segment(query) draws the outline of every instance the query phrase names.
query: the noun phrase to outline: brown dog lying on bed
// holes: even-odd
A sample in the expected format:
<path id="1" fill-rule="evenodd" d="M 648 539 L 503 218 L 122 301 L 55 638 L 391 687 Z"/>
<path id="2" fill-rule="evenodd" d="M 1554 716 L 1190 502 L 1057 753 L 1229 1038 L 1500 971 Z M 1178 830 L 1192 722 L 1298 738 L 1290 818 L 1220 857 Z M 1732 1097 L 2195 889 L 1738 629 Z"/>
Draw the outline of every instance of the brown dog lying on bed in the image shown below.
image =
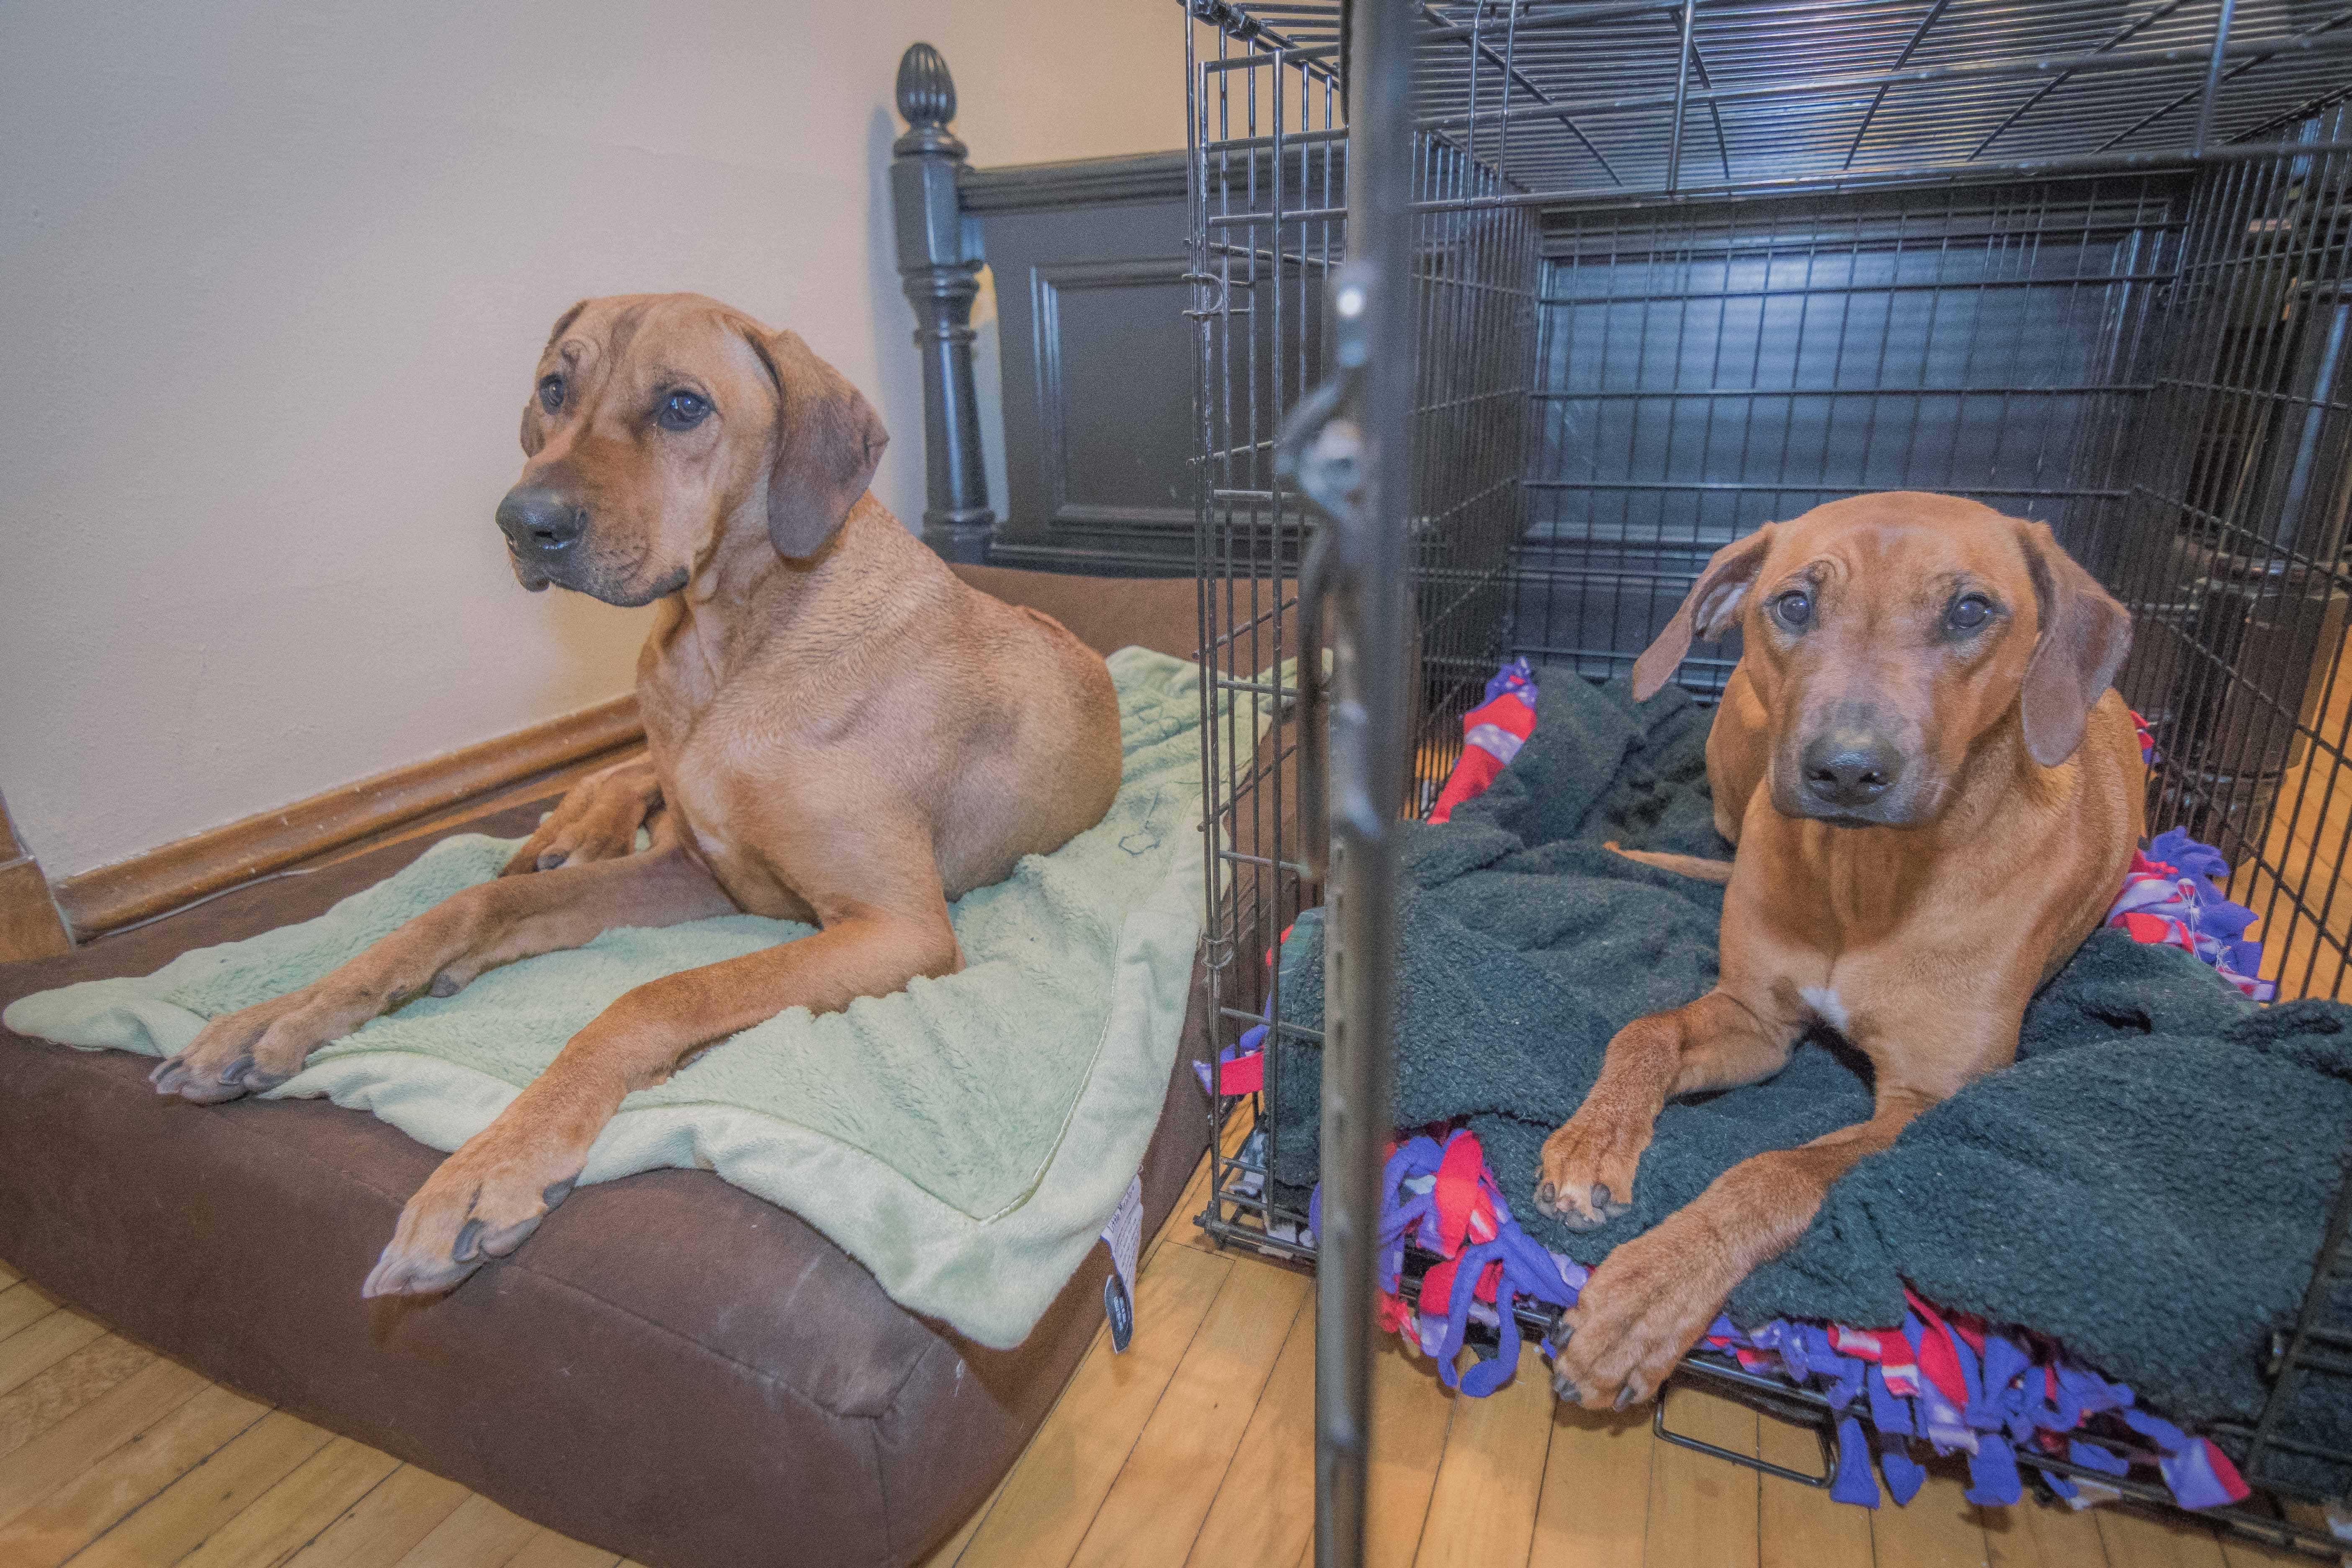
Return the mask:
<path id="1" fill-rule="evenodd" d="M 448 995 L 493 965 L 585 942 L 612 927 L 665 925 L 740 910 L 820 925 L 803 940 L 646 984 L 625 994 L 582 1031 L 492 1124 L 449 1157 L 409 1202 L 363 1294 L 435 1292 L 517 1247 L 570 1191 L 594 1138 L 631 1089 L 661 1082 L 693 1051 L 795 1005 L 825 1012 L 961 966 L 946 901 L 1091 827 L 1109 808 L 1122 773 L 1117 699 L 1104 662 L 1052 619 L 970 589 L 866 491 L 887 437 L 873 407 L 800 340 L 698 295 L 584 300 L 555 322 L 522 420 L 523 475 L 496 513 L 524 587 L 561 585 L 619 605 L 665 605 L 639 660 L 637 690 L 651 756 L 575 788 L 496 881 L 460 891 L 305 989 L 215 1019 L 152 1076 L 159 1092 L 211 1102 L 272 1087 L 299 1070 L 311 1050 L 416 994 Z M 651 848 L 631 854 L 640 825 L 651 829 Z"/>
<path id="2" fill-rule="evenodd" d="M 2143 773 L 2132 719 L 2109 684 L 2130 646 L 2128 616 L 2057 543 L 2049 530 L 1952 497 L 1896 492 L 1838 500 L 1721 549 L 1633 672 L 1635 696 L 1649 698 L 1673 676 L 1694 636 L 1717 638 L 1738 624 L 1745 638 L 1706 748 L 1717 826 L 1738 850 L 1731 864 L 1634 854 L 1667 868 L 1727 880 L 1718 985 L 1696 1002 L 1629 1023 L 1610 1043 L 1600 1077 L 1580 1109 L 1544 1145 L 1536 1204 L 1582 1229 L 1623 1214 L 1656 1117 L 1668 1098 L 1753 1082 L 1778 1071 L 1807 1029 L 1825 1025 L 1867 1057 L 1875 1079 L 1873 1119 L 1798 1148 L 1761 1153 L 1725 1172 L 1697 1199 L 1607 1257 L 1569 1313 L 1554 1384 L 1562 1397 L 1617 1408 L 1652 1395 L 1748 1271 L 1797 1241 L 1839 1174 L 1888 1144 L 1914 1115 L 2013 1058 L 2026 1002 L 2096 927 L 2115 899 L 2143 825 Z"/>

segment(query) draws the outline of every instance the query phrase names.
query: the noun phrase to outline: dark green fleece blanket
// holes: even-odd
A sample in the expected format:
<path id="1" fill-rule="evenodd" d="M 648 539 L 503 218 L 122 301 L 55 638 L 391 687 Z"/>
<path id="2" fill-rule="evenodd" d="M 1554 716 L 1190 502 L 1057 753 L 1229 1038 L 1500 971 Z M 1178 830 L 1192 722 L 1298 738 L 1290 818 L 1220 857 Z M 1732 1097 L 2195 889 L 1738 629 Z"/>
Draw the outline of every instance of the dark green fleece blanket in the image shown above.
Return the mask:
<path id="1" fill-rule="evenodd" d="M 1892 1148 L 1854 1167 L 1794 1249 L 1759 1269 L 1730 1298 L 1730 1316 L 1747 1326 L 1783 1315 L 1873 1326 L 1900 1322 L 1905 1279 L 1939 1306 L 2043 1331 L 2177 1421 L 2254 1416 L 2267 1391 L 2257 1364 L 2268 1334 L 2296 1313 L 2352 1141 L 2352 1007 L 2312 1001 L 2258 1009 L 2192 957 L 2102 930 L 2033 1002 L 2015 1064 L 1918 1118 Z M 1727 1167 L 1758 1152 L 1798 1144 L 1870 1114 L 1865 1068 L 1832 1040 L 1808 1040 L 1770 1080 L 1667 1107 L 1641 1165 L 1633 1212 L 1598 1232 L 1570 1232 L 1528 1203 L 1542 1140 L 1582 1102 L 1613 1032 L 1636 1016 L 1692 1001 L 1715 983 L 1721 889 L 1622 859 L 1602 842 L 1728 858 L 1713 826 L 1702 751 L 1712 713 L 1674 690 L 1637 706 L 1622 682 L 1601 689 L 1558 669 L 1542 673 L 1537 732 L 1491 790 L 1443 826 L 1409 828 L 1401 890 L 1396 1121 L 1402 1126 L 1467 1118 L 1524 1226 L 1544 1244 L 1591 1263 L 1696 1196 Z M 1316 1180 L 1319 1059 L 1313 1045 L 1290 1042 L 1272 1078 L 1276 1182 L 1301 1188 Z M 1307 918 L 1284 948 L 1285 994 L 1299 1024 L 1321 1025 L 1322 925 Z M 2311 1412 L 2341 1441 L 2352 1436 L 2352 1385 Z"/>

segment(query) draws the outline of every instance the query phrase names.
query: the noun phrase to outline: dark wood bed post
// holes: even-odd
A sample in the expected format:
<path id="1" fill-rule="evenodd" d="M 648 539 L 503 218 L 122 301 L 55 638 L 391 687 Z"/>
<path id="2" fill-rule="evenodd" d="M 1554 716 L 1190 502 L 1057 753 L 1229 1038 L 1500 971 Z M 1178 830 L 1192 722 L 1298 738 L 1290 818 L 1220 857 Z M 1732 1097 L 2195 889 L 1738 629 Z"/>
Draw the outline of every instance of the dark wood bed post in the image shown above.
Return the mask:
<path id="1" fill-rule="evenodd" d="M 931 45 L 917 42 L 902 57 L 896 78 L 896 106 L 909 128 L 894 144 L 891 178 L 898 265 L 904 290 L 918 317 L 913 339 L 923 355 L 927 490 L 921 537 L 944 559 L 963 563 L 984 563 L 995 517 L 989 503 L 976 405 L 970 320 L 982 263 L 976 226 L 965 224 L 957 189 L 968 150 L 946 128 L 955 110 L 954 87 L 946 62 Z"/>

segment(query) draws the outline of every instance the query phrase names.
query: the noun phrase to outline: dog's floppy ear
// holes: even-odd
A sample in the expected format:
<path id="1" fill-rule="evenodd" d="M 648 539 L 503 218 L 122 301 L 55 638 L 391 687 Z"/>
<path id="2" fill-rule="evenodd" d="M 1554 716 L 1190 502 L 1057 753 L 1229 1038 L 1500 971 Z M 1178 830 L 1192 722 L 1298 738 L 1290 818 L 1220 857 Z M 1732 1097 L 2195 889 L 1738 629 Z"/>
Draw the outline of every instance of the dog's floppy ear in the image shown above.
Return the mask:
<path id="1" fill-rule="evenodd" d="M 2131 645 L 2132 628 L 2129 614 L 2063 549 L 2046 523 L 2021 525 L 2020 534 L 2037 603 L 2039 632 L 2021 685 L 2021 715 L 2028 752 L 2041 766 L 2057 766 L 2074 752 L 2084 735 L 2089 713 L 2122 666 Z"/>
<path id="2" fill-rule="evenodd" d="M 1694 637 L 1712 641 L 1719 638 L 1731 627 L 1770 546 L 1774 525 L 1769 522 L 1751 534 L 1722 547 L 1714 555 L 1664 628 L 1635 661 L 1631 684 L 1636 700 L 1646 700 L 1669 681 L 1686 655 Z"/>
<path id="3" fill-rule="evenodd" d="M 786 557 L 803 558 L 818 552 L 870 484 L 888 437 L 877 412 L 846 379 L 815 355 L 794 331 L 782 329 L 768 334 L 751 333 L 751 342 L 778 384 L 779 425 L 767 495 L 767 527 L 775 550 Z"/>
<path id="4" fill-rule="evenodd" d="M 520 424 L 520 443 L 526 457 L 535 457 L 543 447 L 546 438 L 541 406 L 535 388 L 527 399 Z M 545 347 L 552 347 L 583 311 L 590 300 L 583 298 L 572 305 L 559 317 L 551 330 Z"/>

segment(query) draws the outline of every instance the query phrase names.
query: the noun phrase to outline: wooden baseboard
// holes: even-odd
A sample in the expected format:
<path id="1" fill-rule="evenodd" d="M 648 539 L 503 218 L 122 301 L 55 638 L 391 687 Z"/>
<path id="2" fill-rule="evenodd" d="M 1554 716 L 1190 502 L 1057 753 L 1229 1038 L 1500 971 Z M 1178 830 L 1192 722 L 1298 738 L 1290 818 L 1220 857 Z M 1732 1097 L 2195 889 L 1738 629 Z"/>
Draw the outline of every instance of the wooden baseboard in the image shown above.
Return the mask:
<path id="1" fill-rule="evenodd" d="M 75 938 L 88 939 L 448 807 L 458 802 L 636 742 L 644 731 L 633 693 L 463 749 L 415 763 L 55 882 L 50 889 Z"/>
<path id="2" fill-rule="evenodd" d="M 53 956 L 70 950 L 72 944 L 42 872 L 16 833 L 5 799 L 0 797 L 0 963 Z"/>

